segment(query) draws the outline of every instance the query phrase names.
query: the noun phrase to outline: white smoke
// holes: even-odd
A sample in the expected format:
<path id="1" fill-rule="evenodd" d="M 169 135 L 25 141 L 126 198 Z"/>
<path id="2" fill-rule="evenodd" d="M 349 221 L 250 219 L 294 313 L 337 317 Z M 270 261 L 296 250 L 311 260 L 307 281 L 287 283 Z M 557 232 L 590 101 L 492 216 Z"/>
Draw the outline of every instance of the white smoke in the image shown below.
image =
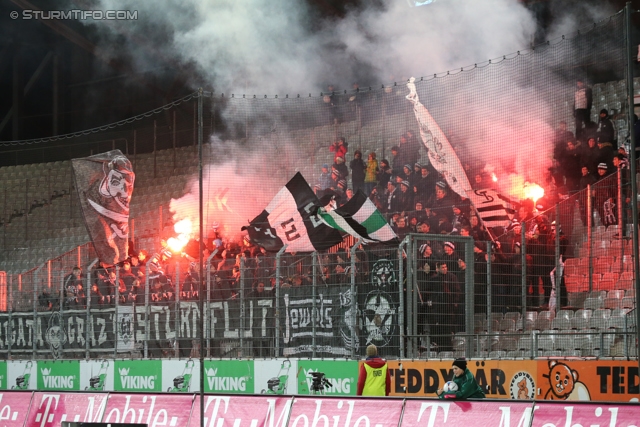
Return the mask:
<path id="1" fill-rule="evenodd" d="M 158 2 L 143 2 L 102 0 L 103 9 L 138 10 L 138 20 L 130 22 L 94 22 L 105 44 L 98 45 L 104 55 L 117 55 L 124 50 L 141 71 L 153 70 L 158 65 L 192 70 L 192 87 L 213 87 L 216 94 L 274 95 L 320 93 L 331 83 L 338 89 L 350 89 L 353 82 L 359 82 L 361 87 L 373 86 L 453 70 L 529 48 L 538 29 L 534 15 L 519 0 L 442 0 L 423 7 L 409 8 L 406 1 L 388 0 L 350 9 L 341 18 L 322 18 L 301 0 L 280 0 L 276 2 L 224 0 L 195 0 Z M 550 105 L 540 102 L 529 108 L 527 101 L 535 96 L 536 88 L 527 85 L 522 76 L 502 73 L 497 81 L 489 81 L 475 86 L 462 80 L 455 94 L 449 96 L 450 108 L 436 117 L 444 131 L 458 127 L 459 145 L 480 159 L 498 166 L 504 174 L 523 173 L 525 180 L 540 182 L 550 162 L 552 128 L 559 119 Z M 216 186 L 244 193 L 258 213 L 266 204 L 250 187 L 256 175 L 273 193 L 289 179 L 260 169 L 247 175 L 242 150 L 238 145 L 227 159 L 208 171 L 208 182 L 217 181 Z M 598 19 L 612 12 L 606 7 L 591 7 L 602 2 L 581 2 L 574 13 L 563 11 L 547 30 L 547 35 L 556 36 L 574 31 L 588 19 Z M 495 97 L 496 110 L 476 107 L 471 98 L 489 96 Z M 559 80 L 557 89 L 569 93 L 573 89 Z M 424 105 L 430 109 L 429 98 L 420 96 Z M 228 220 L 241 219 L 245 224 L 247 218 L 230 215 Z M 265 162 L 263 157 L 249 164 Z M 282 166 L 291 171 L 292 164 Z M 287 160 L 301 161 L 292 156 Z"/>

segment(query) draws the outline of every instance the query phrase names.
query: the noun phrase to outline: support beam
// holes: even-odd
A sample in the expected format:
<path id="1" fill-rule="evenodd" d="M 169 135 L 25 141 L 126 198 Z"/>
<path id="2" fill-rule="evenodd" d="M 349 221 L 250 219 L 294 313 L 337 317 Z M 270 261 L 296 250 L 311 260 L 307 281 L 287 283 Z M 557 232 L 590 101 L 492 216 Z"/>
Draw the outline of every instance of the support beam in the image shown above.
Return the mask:
<path id="1" fill-rule="evenodd" d="M 20 60 L 17 56 L 14 60 L 14 78 L 13 82 L 14 98 L 13 106 L 9 110 L 0 124 L 0 133 L 12 117 L 17 104 L 16 99 L 17 93 L 21 84 Z M 41 76 L 45 68 L 54 56 L 52 52 L 48 52 L 43 59 L 36 70 L 22 90 L 19 96 L 19 105 L 35 83 Z M 13 124 L 14 128 L 18 129 L 17 121 L 20 115 L 19 113 L 14 117 Z M 17 139 L 14 131 L 13 140 Z"/>

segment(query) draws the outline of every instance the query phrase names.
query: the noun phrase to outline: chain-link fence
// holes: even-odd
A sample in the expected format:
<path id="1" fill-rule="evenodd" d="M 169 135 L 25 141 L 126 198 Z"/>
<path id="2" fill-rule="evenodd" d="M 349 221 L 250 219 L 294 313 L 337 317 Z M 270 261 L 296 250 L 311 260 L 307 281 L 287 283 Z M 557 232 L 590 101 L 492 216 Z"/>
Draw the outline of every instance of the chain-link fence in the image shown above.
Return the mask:
<path id="1" fill-rule="evenodd" d="M 622 13 L 584 31 L 483 63 L 415 80 L 416 91 L 437 126 L 443 130 L 474 191 L 489 189 L 521 202 L 502 208 L 508 219 L 488 232 L 471 204 L 453 191 L 450 176 L 436 170 L 434 153 L 425 149 L 405 82 L 345 90 L 331 87 L 319 96 L 291 94 L 279 97 L 214 93 L 206 99 L 203 121 L 198 123 L 193 95 L 141 118 L 69 139 L 76 145 L 33 148 L 52 163 L 1 168 L 2 265 L 4 289 L 0 289 L 1 354 L 7 357 L 113 357 L 127 353 L 140 357 L 169 357 L 202 354 L 217 357 L 358 357 L 366 344 L 375 343 L 385 357 L 533 357 L 543 355 L 636 355 L 634 279 L 631 232 L 637 223 L 628 209 L 637 197 L 630 192 L 630 174 L 612 164 L 617 147 L 629 148 L 630 111 L 626 110 L 627 82 Z M 301 171 L 320 196 L 330 194 L 340 203 L 360 188 L 389 219 L 403 242 L 393 247 L 361 246 L 350 240 L 326 253 L 266 255 L 243 243 L 239 229 L 270 202 L 270 198 L 296 171 Z M 85 229 L 69 162 L 58 151 L 78 158 L 117 147 L 130 158 L 137 176 L 129 224 L 134 256 L 146 251 L 147 260 L 136 258 L 139 265 L 100 266 Z M 197 219 L 198 130 L 209 136 L 203 147 L 204 230 L 208 250 L 204 279 L 190 262 L 164 256 L 161 241 L 175 235 L 173 225 L 183 218 Z M 530 205 L 523 190 L 527 181 L 544 186 L 548 194 Z M 199 313 L 198 297 L 205 291 L 205 313 Z M 591 140 L 604 143 L 594 156 Z M 585 83 L 593 90 L 588 97 L 577 81 Z M 585 178 L 576 169 L 584 162 L 588 165 Z M 74 266 L 82 269 L 79 280 L 73 274 Z M 200 348 L 199 339 L 204 333 L 206 348 Z"/>

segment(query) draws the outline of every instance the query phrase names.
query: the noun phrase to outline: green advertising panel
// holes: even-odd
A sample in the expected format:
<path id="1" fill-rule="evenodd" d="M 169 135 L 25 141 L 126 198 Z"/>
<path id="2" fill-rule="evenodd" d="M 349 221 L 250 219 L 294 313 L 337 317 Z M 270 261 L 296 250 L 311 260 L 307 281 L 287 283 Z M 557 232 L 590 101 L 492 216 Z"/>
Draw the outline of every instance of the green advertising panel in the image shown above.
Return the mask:
<path id="1" fill-rule="evenodd" d="M 37 390 L 80 390 L 80 365 L 78 361 L 37 361 Z"/>
<path id="2" fill-rule="evenodd" d="M 254 365 L 253 361 L 247 360 L 209 360 L 204 362 L 205 374 L 205 392 L 220 393 L 226 393 L 249 394 L 254 393 Z"/>
<path id="3" fill-rule="evenodd" d="M 8 381 L 7 374 L 7 363 L 5 362 L 0 362 L 0 390 L 6 390 L 8 389 L 7 385 Z"/>
<path id="4" fill-rule="evenodd" d="M 114 387 L 115 391 L 137 391 L 139 392 L 162 391 L 162 360 L 133 360 L 129 361 L 121 360 L 115 360 L 115 370 Z"/>
<path id="5" fill-rule="evenodd" d="M 352 395 L 356 394 L 358 370 L 358 361 L 330 361 L 308 360 L 299 360 L 297 373 L 298 394 Z M 323 372 L 324 376 L 316 374 Z"/>

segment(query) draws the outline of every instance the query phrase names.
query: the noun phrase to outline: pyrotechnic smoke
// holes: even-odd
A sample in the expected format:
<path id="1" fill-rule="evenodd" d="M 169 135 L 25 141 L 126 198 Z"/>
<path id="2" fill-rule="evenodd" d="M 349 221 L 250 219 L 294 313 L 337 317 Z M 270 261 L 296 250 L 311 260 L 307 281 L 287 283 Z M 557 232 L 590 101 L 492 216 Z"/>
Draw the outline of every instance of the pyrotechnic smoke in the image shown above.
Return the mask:
<path id="1" fill-rule="evenodd" d="M 119 51 L 125 49 L 141 71 L 153 70 L 160 56 L 166 67 L 175 64 L 194 68 L 193 86 L 215 87 L 216 93 L 272 95 L 320 93 L 331 83 L 338 89 L 351 89 L 351 82 L 358 81 L 362 87 L 402 81 L 411 76 L 424 76 L 481 62 L 530 47 L 537 29 L 535 15 L 518 0 L 447 0 L 416 8 L 409 8 L 406 1 L 363 2 L 339 18 L 320 18 L 301 0 L 282 0 L 275 2 L 223 0 L 191 0 L 176 2 L 116 2 L 104 0 L 103 9 L 138 10 L 139 20 L 125 23 L 93 22 L 103 34 L 102 52 L 108 55 L 124 33 L 125 42 L 118 44 Z M 455 93 L 437 101 L 422 93 L 420 98 L 461 153 L 496 166 L 499 188 L 514 195 L 503 183 L 518 181 L 511 178 L 501 180 L 500 176 L 523 174 L 520 180 L 541 183 L 550 162 L 552 129 L 561 118 L 540 96 L 538 90 L 519 75 L 503 73 L 481 85 L 461 78 Z M 289 179 L 261 169 L 257 171 L 244 166 L 246 160 L 241 150 L 233 150 L 231 155 L 207 171 L 212 193 L 228 187 L 232 194 L 241 194 L 260 211 L 266 204 L 262 194 L 270 190 L 266 200 Z M 577 15 L 564 10 L 546 31 L 550 37 L 568 33 L 585 23 L 584 18 L 599 18 L 611 12 L 605 8 L 589 6 L 603 2 L 579 2 Z M 573 93 L 573 83 L 559 78 L 547 93 Z M 177 216 L 192 215 L 193 210 L 178 207 L 197 193 L 192 191 L 173 205 Z M 267 151 L 256 163 L 272 162 L 279 156 Z M 246 223 L 246 214 L 239 218 L 236 211 L 227 220 Z M 256 174 L 262 187 L 252 194 Z M 284 124 L 276 123 L 275 127 L 286 128 Z"/>

